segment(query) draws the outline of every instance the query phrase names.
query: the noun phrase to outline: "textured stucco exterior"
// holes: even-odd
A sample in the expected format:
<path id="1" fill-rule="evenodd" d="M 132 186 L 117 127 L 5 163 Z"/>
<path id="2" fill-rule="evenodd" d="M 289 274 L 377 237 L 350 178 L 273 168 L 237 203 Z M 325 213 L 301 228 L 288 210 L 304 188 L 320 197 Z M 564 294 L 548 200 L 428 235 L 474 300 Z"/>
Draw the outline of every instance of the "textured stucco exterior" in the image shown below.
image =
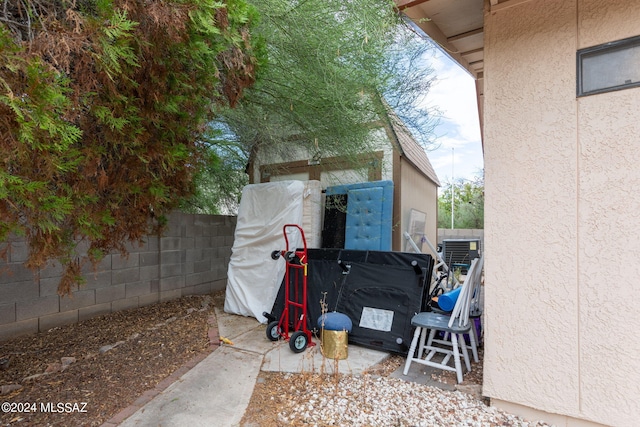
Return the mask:
<path id="1" fill-rule="evenodd" d="M 512 410 L 519 408 L 536 410 L 562 426 L 591 422 L 619 426 L 638 426 L 640 391 L 640 341 L 634 327 L 640 324 L 640 287 L 633 282 L 638 273 L 640 214 L 640 169 L 637 158 L 640 129 L 640 89 L 634 88 L 576 99 L 576 50 L 640 34 L 640 1 L 540 0 L 520 2 L 485 13 L 485 83 L 484 106 L 485 191 L 485 326 L 484 395 Z"/>
<path id="2" fill-rule="evenodd" d="M 427 221 L 424 233 L 434 247 L 437 243 L 437 213 L 438 206 L 437 201 L 438 197 L 437 193 L 438 187 L 435 185 L 425 185 L 425 177 L 403 159 L 400 163 L 401 171 L 401 186 L 400 203 L 404 208 L 401 213 L 400 223 L 398 227 L 400 231 L 404 232 L 409 230 L 410 222 L 411 208 L 426 214 Z M 428 246 L 426 244 L 421 248 L 423 252 L 430 253 Z M 406 249 L 406 242 L 403 241 L 398 249 Z"/>

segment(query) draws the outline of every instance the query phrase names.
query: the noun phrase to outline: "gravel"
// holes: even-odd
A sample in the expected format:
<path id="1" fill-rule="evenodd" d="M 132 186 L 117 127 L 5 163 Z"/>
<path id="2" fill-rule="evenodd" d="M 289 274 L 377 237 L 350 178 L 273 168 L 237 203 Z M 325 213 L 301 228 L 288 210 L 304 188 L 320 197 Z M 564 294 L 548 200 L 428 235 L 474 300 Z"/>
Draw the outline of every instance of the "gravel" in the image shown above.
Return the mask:
<path id="1" fill-rule="evenodd" d="M 395 426 L 402 427 L 451 426 L 517 426 L 540 427 L 549 425 L 541 422 L 528 422 L 521 418 L 486 405 L 480 400 L 472 396 L 458 391 L 452 392 L 388 377 L 342 375 L 338 376 L 324 376 L 313 374 L 302 375 L 288 374 L 283 378 L 289 389 L 283 391 L 286 395 L 279 406 L 278 423 L 284 426 Z"/>

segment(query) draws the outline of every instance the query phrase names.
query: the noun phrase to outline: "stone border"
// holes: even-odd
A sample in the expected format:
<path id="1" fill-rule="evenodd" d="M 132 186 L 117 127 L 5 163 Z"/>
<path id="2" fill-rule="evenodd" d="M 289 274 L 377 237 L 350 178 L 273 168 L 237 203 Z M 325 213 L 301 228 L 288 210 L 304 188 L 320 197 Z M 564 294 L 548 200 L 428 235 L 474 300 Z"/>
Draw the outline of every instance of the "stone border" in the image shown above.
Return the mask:
<path id="1" fill-rule="evenodd" d="M 157 384 L 153 389 L 148 390 L 136 399 L 132 404 L 125 408 L 101 425 L 101 427 L 116 427 L 127 419 L 178 380 L 185 374 L 221 346 L 218 326 L 215 312 L 208 317 L 208 329 L 209 345 L 208 349 L 194 356 L 175 371 Z"/>

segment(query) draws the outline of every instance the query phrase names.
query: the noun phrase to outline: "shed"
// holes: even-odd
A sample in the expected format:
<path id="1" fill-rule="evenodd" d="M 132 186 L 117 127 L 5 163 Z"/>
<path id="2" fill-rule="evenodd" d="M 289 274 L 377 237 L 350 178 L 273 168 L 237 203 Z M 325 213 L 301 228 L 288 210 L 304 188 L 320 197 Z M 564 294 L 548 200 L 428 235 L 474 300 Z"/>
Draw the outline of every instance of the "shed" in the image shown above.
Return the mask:
<path id="1" fill-rule="evenodd" d="M 334 186 L 376 181 L 393 181 L 392 250 L 399 251 L 411 250 L 402 236 L 405 230 L 414 236 L 417 244 L 421 246 L 421 238 L 425 235 L 432 243 L 437 241 L 438 188 L 440 183 L 425 150 L 415 139 L 407 127 L 396 114 L 389 110 L 387 117 L 372 124 L 371 136 L 375 150 L 361 154 L 355 159 L 340 156 L 320 158 L 299 147 L 293 147 L 284 154 L 275 150 L 259 149 L 252 153 L 247 170 L 250 184 L 287 180 L 320 180 L 323 189 Z M 428 246 L 424 245 L 421 250 L 428 253 Z"/>

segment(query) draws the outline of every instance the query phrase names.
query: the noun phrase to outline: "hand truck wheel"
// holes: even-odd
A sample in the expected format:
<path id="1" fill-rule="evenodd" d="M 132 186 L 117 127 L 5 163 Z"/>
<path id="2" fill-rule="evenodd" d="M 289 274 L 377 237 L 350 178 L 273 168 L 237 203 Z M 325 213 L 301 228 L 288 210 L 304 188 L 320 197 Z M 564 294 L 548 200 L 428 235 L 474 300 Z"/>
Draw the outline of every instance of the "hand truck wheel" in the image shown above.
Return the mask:
<path id="1" fill-rule="evenodd" d="M 306 333 L 302 331 L 296 331 L 291 335 L 289 343 L 290 349 L 295 353 L 299 353 L 303 352 L 306 348 L 308 344 L 308 338 Z"/>
<path id="2" fill-rule="evenodd" d="M 269 323 L 266 330 L 266 334 L 267 338 L 271 341 L 278 341 L 281 337 L 281 332 L 279 325 L 279 321 L 276 320 Z"/>

